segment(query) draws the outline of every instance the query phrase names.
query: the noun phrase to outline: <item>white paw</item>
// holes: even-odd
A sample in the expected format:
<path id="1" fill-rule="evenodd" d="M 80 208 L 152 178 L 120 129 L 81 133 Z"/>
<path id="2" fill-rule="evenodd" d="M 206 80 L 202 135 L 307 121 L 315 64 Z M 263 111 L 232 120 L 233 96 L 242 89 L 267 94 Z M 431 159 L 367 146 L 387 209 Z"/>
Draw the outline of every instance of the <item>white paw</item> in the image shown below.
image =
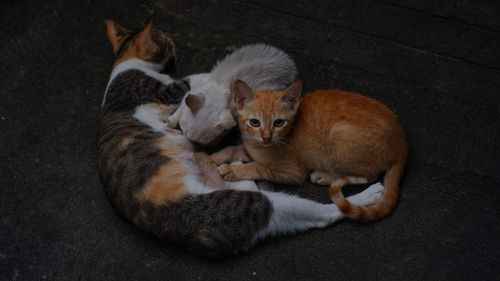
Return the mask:
<path id="1" fill-rule="evenodd" d="M 374 204 L 379 201 L 383 194 L 384 189 L 383 185 L 379 182 L 372 185 L 365 190 L 361 193 L 364 197 L 366 205 L 370 205 Z"/>
<path id="2" fill-rule="evenodd" d="M 351 203 L 362 206 L 367 206 L 375 204 L 382 197 L 384 189 L 383 185 L 380 183 L 375 183 L 362 192 L 348 198 Z"/>

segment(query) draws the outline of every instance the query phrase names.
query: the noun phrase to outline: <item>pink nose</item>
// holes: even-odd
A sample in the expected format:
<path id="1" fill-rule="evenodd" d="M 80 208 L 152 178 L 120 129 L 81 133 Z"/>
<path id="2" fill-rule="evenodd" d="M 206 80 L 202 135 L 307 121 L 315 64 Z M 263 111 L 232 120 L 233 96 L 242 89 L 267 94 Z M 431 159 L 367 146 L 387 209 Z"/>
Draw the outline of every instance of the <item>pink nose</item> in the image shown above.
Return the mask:
<path id="1" fill-rule="evenodd" d="M 270 143 L 271 139 L 272 138 L 263 138 L 263 142 L 267 144 L 268 143 Z"/>

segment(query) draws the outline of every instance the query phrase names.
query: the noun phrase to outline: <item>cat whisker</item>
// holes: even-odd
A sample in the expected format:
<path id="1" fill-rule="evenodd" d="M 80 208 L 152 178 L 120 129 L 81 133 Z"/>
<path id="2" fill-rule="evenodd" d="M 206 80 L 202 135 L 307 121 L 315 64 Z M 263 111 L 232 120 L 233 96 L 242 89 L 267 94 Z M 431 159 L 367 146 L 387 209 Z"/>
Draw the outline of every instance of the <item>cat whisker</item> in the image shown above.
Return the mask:
<path id="1" fill-rule="evenodd" d="M 286 141 L 282 139 L 279 139 L 275 140 L 276 145 L 277 144 L 284 145 L 288 145 L 288 141 L 287 143 Z"/>

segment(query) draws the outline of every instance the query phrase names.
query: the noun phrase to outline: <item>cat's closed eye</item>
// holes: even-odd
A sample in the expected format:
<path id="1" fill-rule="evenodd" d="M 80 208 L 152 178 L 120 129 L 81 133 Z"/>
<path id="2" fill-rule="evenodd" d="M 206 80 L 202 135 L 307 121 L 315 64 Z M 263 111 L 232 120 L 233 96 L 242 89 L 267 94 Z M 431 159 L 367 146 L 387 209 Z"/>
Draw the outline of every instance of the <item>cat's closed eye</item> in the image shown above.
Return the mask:
<path id="1" fill-rule="evenodd" d="M 251 119 L 250 118 L 249 123 L 252 127 L 256 127 L 260 126 L 260 121 L 257 119 Z"/>

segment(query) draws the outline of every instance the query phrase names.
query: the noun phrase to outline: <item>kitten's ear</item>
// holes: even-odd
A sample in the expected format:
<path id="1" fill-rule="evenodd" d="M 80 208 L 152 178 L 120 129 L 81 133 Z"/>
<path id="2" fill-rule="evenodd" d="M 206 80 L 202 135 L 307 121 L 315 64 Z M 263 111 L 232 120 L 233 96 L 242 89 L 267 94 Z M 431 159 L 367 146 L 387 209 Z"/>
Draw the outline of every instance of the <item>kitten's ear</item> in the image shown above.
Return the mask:
<path id="1" fill-rule="evenodd" d="M 144 29 L 143 29 L 138 38 L 135 45 L 138 52 L 141 58 L 149 58 L 154 51 L 155 49 L 155 44 L 152 38 L 152 20 L 151 18 L 148 22 L 148 23 Z"/>
<path id="2" fill-rule="evenodd" d="M 122 27 L 117 23 L 114 21 L 110 19 L 106 19 L 105 22 L 106 28 L 106 32 L 109 40 L 112 44 L 114 53 L 116 54 L 116 53 L 120 47 L 119 40 L 125 35 L 131 32 L 131 31 Z"/>
<path id="3" fill-rule="evenodd" d="M 299 104 L 300 97 L 302 92 L 302 82 L 301 80 L 297 80 L 297 81 L 293 83 L 284 91 L 285 93 L 282 97 L 282 101 L 288 105 L 292 110 L 296 110 Z"/>
<path id="4" fill-rule="evenodd" d="M 246 104 L 253 99 L 254 95 L 254 94 L 251 88 L 244 82 L 238 79 L 233 83 L 234 102 L 238 110 L 241 110 L 244 106 Z"/>
<path id="5" fill-rule="evenodd" d="M 185 102 L 192 112 L 193 115 L 195 115 L 198 110 L 204 105 L 205 100 L 204 96 L 200 95 L 198 95 L 188 94 L 185 99 Z"/>
<path id="6" fill-rule="evenodd" d="M 218 120 L 215 125 L 216 127 L 220 127 L 224 129 L 229 129 L 235 126 L 236 125 L 236 121 L 232 115 L 231 110 L 229 109 L 225 109 L 220 115 Z"/>

